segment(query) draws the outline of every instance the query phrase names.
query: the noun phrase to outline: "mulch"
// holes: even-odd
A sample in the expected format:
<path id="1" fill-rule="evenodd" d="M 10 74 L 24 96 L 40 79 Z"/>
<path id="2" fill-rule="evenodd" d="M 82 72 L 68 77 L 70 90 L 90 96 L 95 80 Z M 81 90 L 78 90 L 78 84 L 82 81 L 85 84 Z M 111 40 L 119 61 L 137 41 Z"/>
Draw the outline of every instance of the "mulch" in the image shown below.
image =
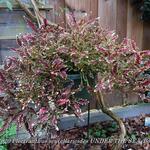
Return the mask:
<path id="1" fill-rule="evenodd" d="M 111 150 L 113 145 L 113 143 L 100 143 L 99 140 L 108 138 L 110 139 L 117 138 L 118 132 L 119 134 L 119 129 L 117 126 L 113 126 L 111 125 L 115 123 L 111 121 L 104 121 L 106 122 L 97 123 L 90 125 L 90 129 L 91 133 L 90 132 L 89 138 L 91 141 L 91 143 L 86 143 L 88 135 L 88 129 L 87 127 L 77 128 L 71 130 L 65 131 L 61 131 L 54 133 L 53 138 L 52 140 L 47 140 L 52 143 L 47 142 L 43 143 L 34 143 L 30 144 L 30 143 L 25 144 L 17 143 L 18 144 L 12 143 L 8 144 L 8 150 Z M 123 144 L 122 149 L 123 150 L 150 150 L 150 127 L 145 126 L 145 117 L 150 117 L 150 115 L 142 115 L 138 117 L 128 118 L 124 120 L 123 120 L 125 124 L 127 132 L 127 137 L 125 138 L 129 139 Z M 99 135 L 97 134 L 104 132 L 104 134 Z M 148 141 L 143 141 L 146 140 Z"/>

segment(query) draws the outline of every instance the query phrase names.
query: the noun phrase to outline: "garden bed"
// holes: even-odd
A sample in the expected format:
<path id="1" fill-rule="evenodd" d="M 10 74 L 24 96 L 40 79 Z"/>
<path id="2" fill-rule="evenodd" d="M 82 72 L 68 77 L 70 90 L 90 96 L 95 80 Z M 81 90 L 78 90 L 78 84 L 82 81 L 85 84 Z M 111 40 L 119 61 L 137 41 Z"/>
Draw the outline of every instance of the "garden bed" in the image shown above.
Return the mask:
<path id="1" fill-rule="evenodd" d="M 119 129 L 117 124 L 111 120 L 111 118 L 104 114 L 100 111 L 96 110 L 91 110 L 90 115 L 90 127 L 87 126 L 87 117 L 88 113 L 86 112 L 82 114 L 82 120 L 77 118 L 73 115 L 65 115 L 60 119 L 59 126 L 61 130 L 57 132 L 53 132 L 51 135 L 52 140 L 46 137 L 44 131 L 38 133 L 38 138 L 31 138 L 29 133 L 26 132 L 23 128 L 18 132 L 18 136 L 14 137 L 15 141 L 11 144 L 8 144 L 8 149 L 11 150 L 22 149 L 29 150 L 36 149 L 43 150 L 41 149 L 48 150 L 75 150 L 79 150 L 88 149 L 87 146 L 90 146 L 90 149 L 107 150 L 111 150 L 112 144 L 110 140 L 117 138 L 118 132 L 119 134 Z M 136 149 L 141 150 L 150 150 L 150 145 L 143 140 L 150 140 L 150 127 L 145 126 L 145 117 L 150 117 L 150 106 L 149 102 L 144 104 L 140 104 L 123 107 L 111 108 L 112 111 L 122 118 L 125 124 L 127 131 L 127 135 L 126 140 L 128 141 L 123 146 L 123 150 L 127 150 L 128 149 L 132 150 Z M 86 144 L 88 140 L 88 136 L 91 142 L 91 145 Z M 13 144 L 17 142 L 20 144 Z M 22 144 L 26 142 L 29 144 Z M 45 144 L 40 144 L 43 142 Z M 49 142 L 52 144 L 47 144 Z"/>
<path id="2" fill-rule="evenodd" d="M 56 150 L 79 150 L 88 149 L 86 143 L 82 143 L 87 140 L 87 137 L 88 129 L 86 125 L 85 127 L 77 128 L 72 129 L 67 131 L 62 131 L 55 133 L 55 137 L 56 136 L 53 140 L 60 141 L 68 140 L 69 143 L 66 142 L 65 144 L 56 143 L 46 144 L 48 143 L 38 144 L 9 144 L 8 149 L 11 150 L 21 149 L 22 150 L 32 150 L 36 149 L 43 150 L 41 149 L 47 150 L 51 150 L 49 149 Z M 149 139 L 150 141 L 150 127 L 147 127 L 143 124 L 145 124 L 145 117 L 150 117 L 150 113 L 149 115 L 141 115 L 137 117 L 135 117 L 124 119 L 124 121 L 127 131 L 127 136 L 126 138 L 131 140 L 134 143 L 125 142 L 123 146 L 122 150 L 149 150 L 150 146 L 149 142 L 141 142 L 145 139 Z M 115 122 L 109 121 L 103 121 L 103 122 L 90 125 L 90 129 L 89 129 L 91 144 L 88 145 L 90 150 L 111 150 L 112 146 L 112 143 L 98 143 L 98 140 L 93 140 L 96 139 L 104 139 L 109 138 L 111 139 L 116 138 L 119 130 L 118 127 Z M 78 140 L 80 141 L 75 144 L 70 141 L 76 141 Z"/>

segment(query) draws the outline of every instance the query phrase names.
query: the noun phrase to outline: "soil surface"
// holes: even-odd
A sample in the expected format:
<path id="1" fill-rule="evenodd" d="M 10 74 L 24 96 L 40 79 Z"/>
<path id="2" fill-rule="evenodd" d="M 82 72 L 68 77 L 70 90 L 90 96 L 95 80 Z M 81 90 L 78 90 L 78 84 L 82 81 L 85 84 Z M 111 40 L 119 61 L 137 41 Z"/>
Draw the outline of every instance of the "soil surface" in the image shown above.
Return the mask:
<path id="1" fill-rule="evenodd" d="M 44 138 L 41 142 L 45 141 L 45 143 L 41 144 L 42 143 L 30 144 L 9 144 L 8 147 L 9 150 L 111 150 L 113 145 L 112 140 L 116 142 L 120 142 L 119 141 L 117 137 L 119 132 L 119 129 L 116 123 L 111 121 L 104 121 L 106 122 L 96 123 L 90 126 L 88 130 L 88 127 L 76 128 L 71 130 L 65 131 L 61 131 L 54 133 L 53 134 L 53 139 L 51 140 L 46 140 L 49 142 L 46 142 Z M 123 120 L 125 124 L 127 131 L 127 135 L 125 141 L 124 141 L 122 146 L 122 150 L 150 150 L 150 127 L 145 126 L 145 117 L 150 117 L 150 115 L 140 115 L 142 116 L 127 119 Z M 90 142 L 88 144 L 88 138 Z"/>

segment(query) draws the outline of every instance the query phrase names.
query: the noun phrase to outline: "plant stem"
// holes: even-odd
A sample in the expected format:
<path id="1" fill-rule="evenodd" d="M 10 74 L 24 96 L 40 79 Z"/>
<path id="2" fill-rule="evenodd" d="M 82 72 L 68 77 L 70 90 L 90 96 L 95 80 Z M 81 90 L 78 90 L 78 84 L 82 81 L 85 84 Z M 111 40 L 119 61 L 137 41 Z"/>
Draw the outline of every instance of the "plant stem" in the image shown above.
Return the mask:
<path id="1" fill-rule="evenodd" d="M 35 15 L 33 15 L 33 13 L 29 10 L 27 6 L 19 0 L 15 0 L 19 5 L 25 12 L 33 21 L 37 21 L 37 17 L 36 19 Z"/>
<path id="2" fill-rule="evenodd" d="M 122 145 L 122 143 L 124 140 L 125 134 L 126 136 L 126 131 L 123 121 L 115 114 L 107 108 L 104 102 L 104 100 L 103 95 L 101 91 L 97 91 L 99 92 L 96 92 L 96 98 L 98 102 L 100 105 L 102 112 L 103 112 L 109 116 L 114 120 L 116 121 L 120 128 L 120 132 L 121 132 L 119 136 L 119 139 L 117 140 L 121 140 L 119 142 L 117 141 L 118 142 L 113 148 L 113 150 L 120 150 Z"/>
<path id="3" fill-rule="evenodd" d="M 36 3 L 35 0 L 31 0 L 31 2 L 33 6 L 35 14 L 37 19 L 38 24 L 39 28 L 43 22 L 43 20 L 41 16 L 40 15 L 39 8 L 38 8 Z"/>
<path id="4" fill-rule="evenodd" d="M 15 0 L 19 5 L 31 19 L 33 21 L 38 23 L 39 25 L 38 20 L 37 16 L 38 17 L 40 17 L 40 21 L 43 19 L 41 18 L 45 18 L 41 15 L 42 14 L 38 15 L 39 14 L 39 10 L 35 1 L 34 2 L 34 6 L 33 4 L 34 10 L 38 11 L 34 13 L 37 14 L 35 15 L 33 14 L 26 5 L 22 2 L 20 1 L 22 0 Z M 48 24 L 51 25 L 52 25 L 59 28 L 59 29 L 63 29 L 63 28 L 54 23 L 49 20 L 47 20 Z"/>

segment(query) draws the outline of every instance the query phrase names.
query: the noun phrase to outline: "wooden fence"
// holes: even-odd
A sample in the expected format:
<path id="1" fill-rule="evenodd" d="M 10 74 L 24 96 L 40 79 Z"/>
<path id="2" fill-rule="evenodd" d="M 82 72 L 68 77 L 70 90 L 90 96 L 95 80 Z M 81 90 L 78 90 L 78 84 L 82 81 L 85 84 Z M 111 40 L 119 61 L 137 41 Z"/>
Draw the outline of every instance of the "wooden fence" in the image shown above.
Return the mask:
<path id="1" fill-rule="evenodd" d="M 39 6 L 41 13 L 45 15 L 48 19 L 61 25 L 62 26 L 66 26 L 67 21 L 66 18 L 67 11 L 63 8 L 69 7 L 68 8 L 72 9 L 78 18 L 84 16 L 84 14 L 88 14 L 91 18 L 100 17 L 100 21 L 102 26 L 110 30 L 115 30 L 119 36 L 121 41 L 124 37 L 132 38 L 136 41 L 138 46 L 142 49 L 150 49 L 150 23 L 146 23 L 140 20 L 140 13 L 131 5 L 130 0 L 45 0 L 45 6 Z M 9 47 L 15 47 L 15 39 L 17 34 L 31 31 L 26 25 L 22 17 L 24 13 L 18 6 L 15 2 L 13 6 L 14 10 L 11 12 L 7 10 L 5 5 L 0 5 L 0 64 L 4 59 L 5 57 L 11 55 L 16 55 L 9 51 Z M 124 99 L 124 95 L 117 90 L 110 95 L 105 96 L 108 102 L 108 106 L 119 105 L 123 103 Z M 127 101 L 131 102 L 135 102 L 139 99 L 134 95 L 129 93 Z M 95 107 L 96 103 L 93 103 L 93 107 Z M 32 9 L 30 5 L 28 6 Z"/>
<path id="2" fill-rule="evenodd" d="M 140 15 L 141 15 L 131 4 L 131 0 L 66 0 L 66 4 L 75 10 L 82 11 L 80 12 L 86 11 L 92 18 L 96 17 L 100 17 L 100 21 L 102 25 L 104 28 L 108 28 L 110 30 L 115 30 L 119 36 L 121 41 L 124 37 L 132 38 L 136 41 L 138 46 L 142 49 L 150 49 L 150 23 L 145 23 L 140 19 Z"/>

